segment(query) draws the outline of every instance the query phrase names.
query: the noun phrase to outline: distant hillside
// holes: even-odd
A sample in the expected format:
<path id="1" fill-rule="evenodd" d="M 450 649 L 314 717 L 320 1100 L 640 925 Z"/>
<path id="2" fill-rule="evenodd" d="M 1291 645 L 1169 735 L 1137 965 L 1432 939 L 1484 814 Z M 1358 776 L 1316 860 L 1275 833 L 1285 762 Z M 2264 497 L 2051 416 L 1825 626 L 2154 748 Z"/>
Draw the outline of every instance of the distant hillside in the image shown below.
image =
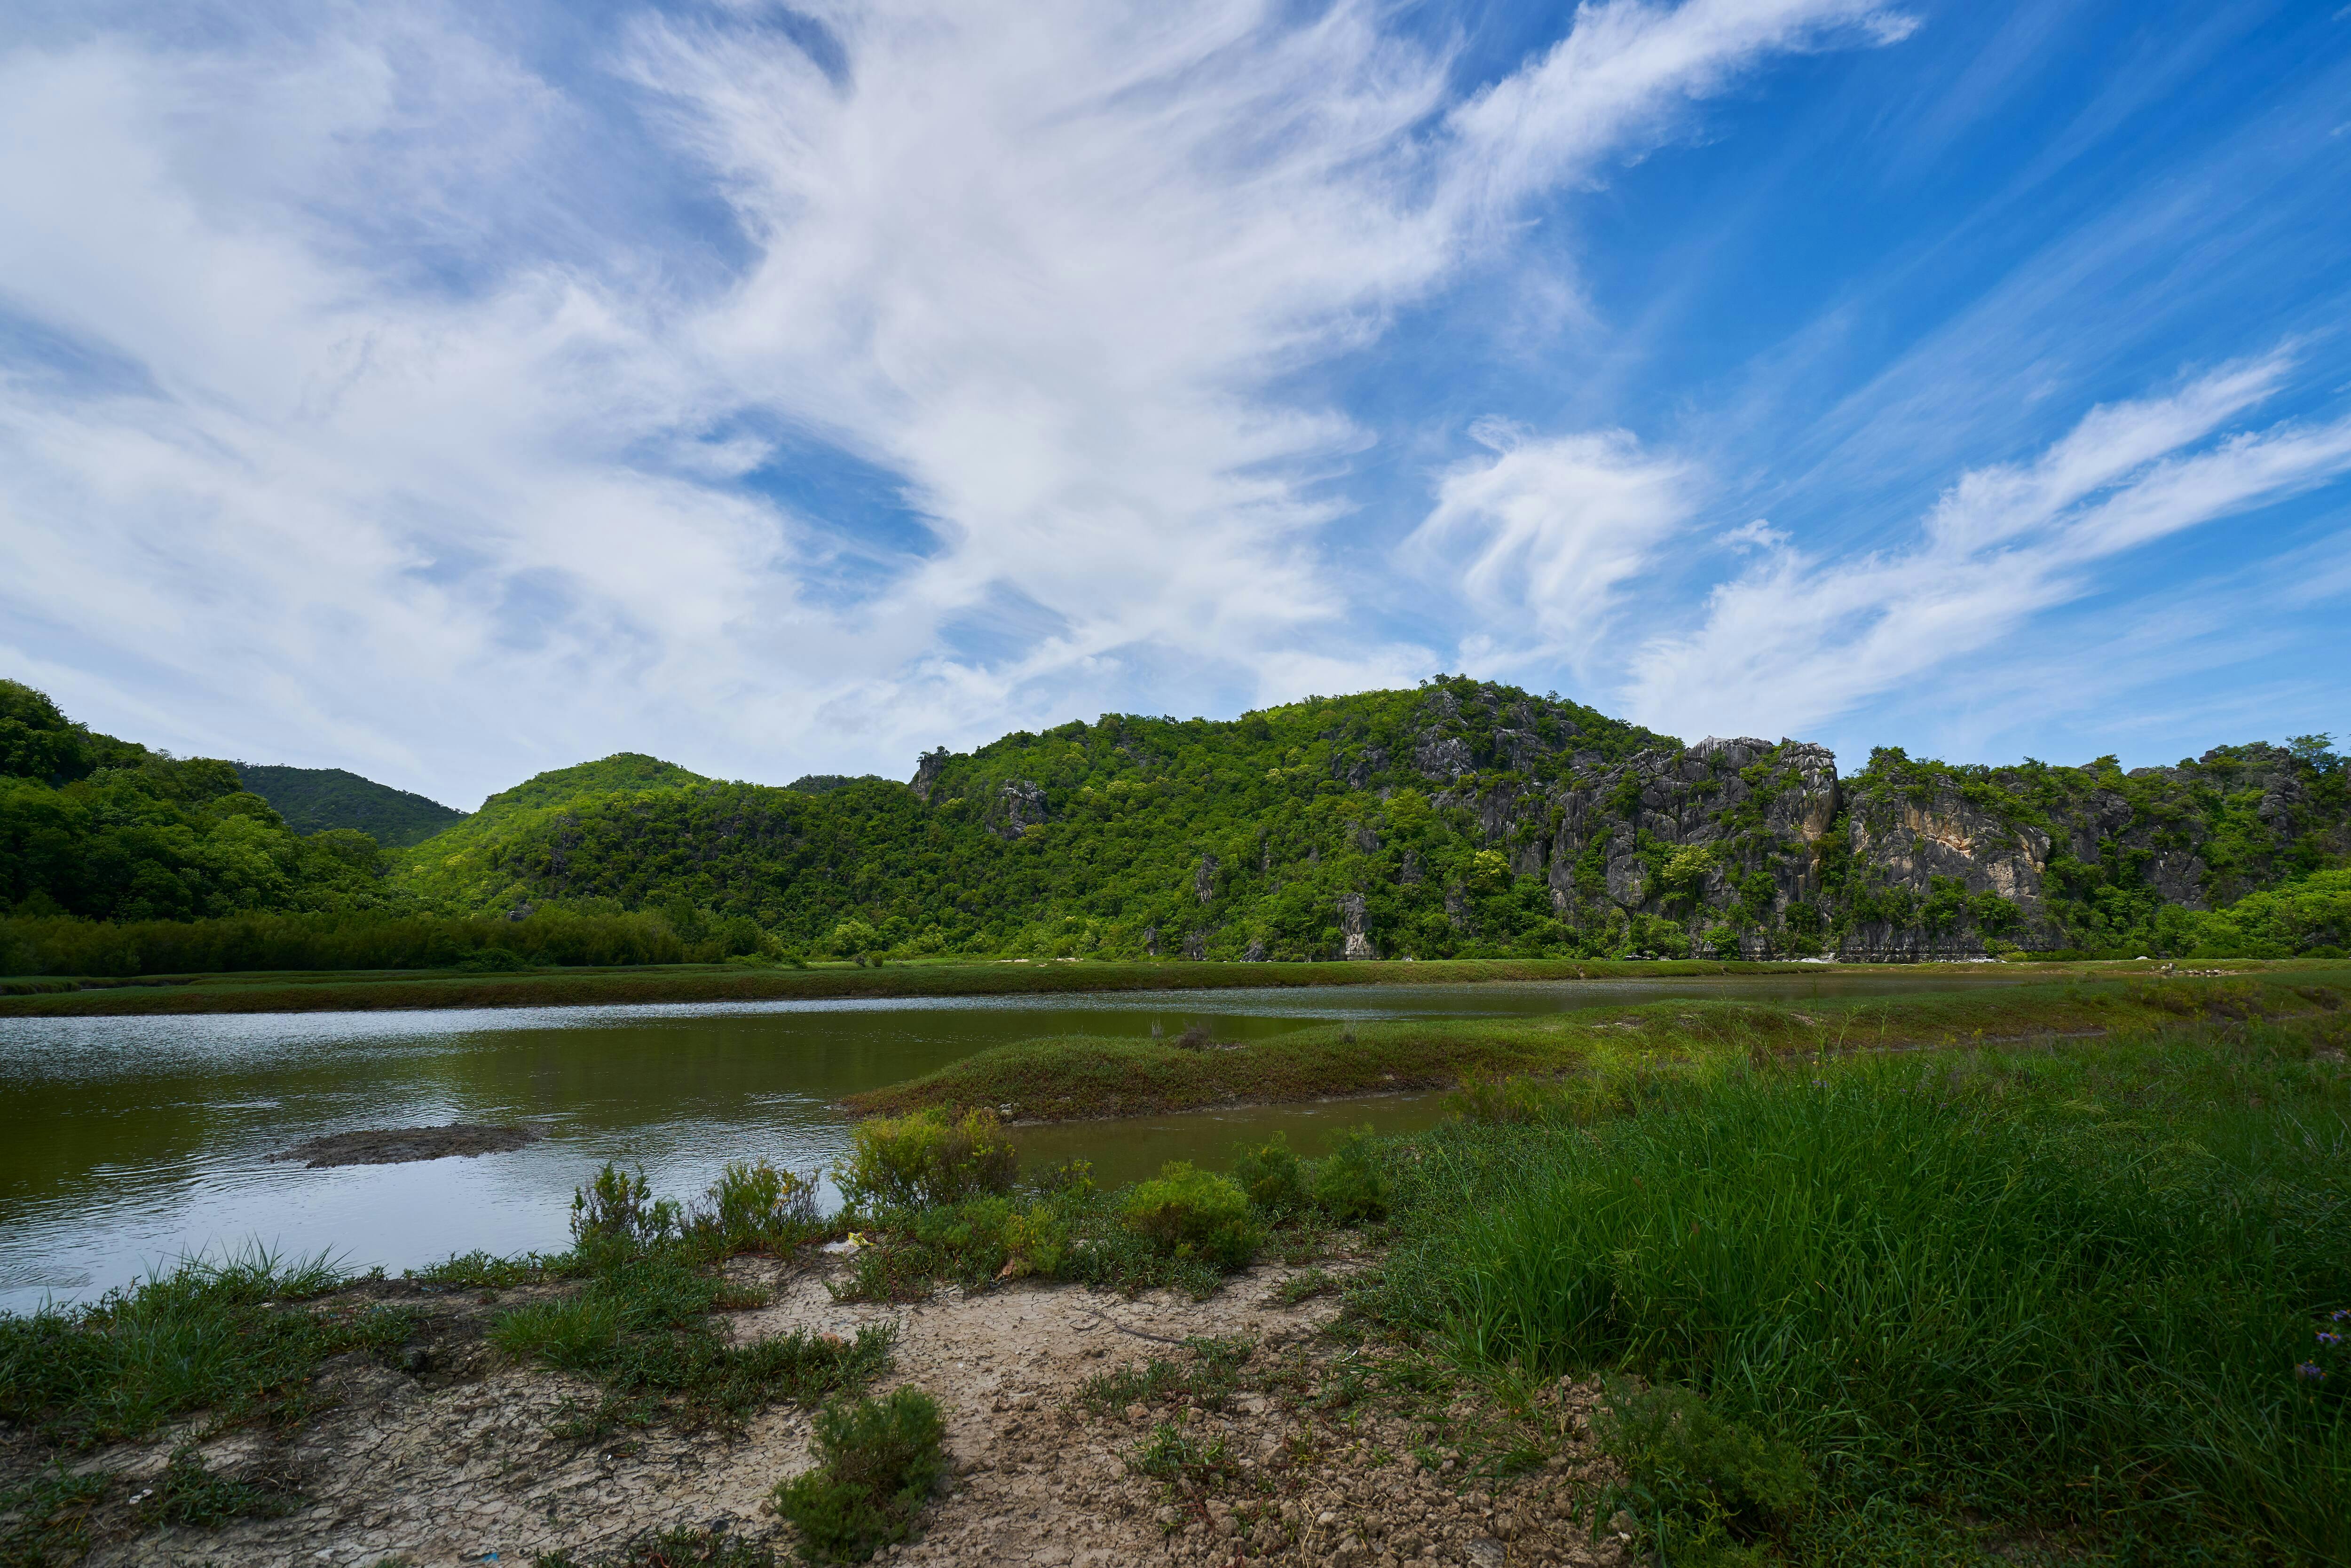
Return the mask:
<path id="1" fill-rule="evenodd" d="M 403 848 L 418 842 L 464 819 L 466 814 L 420 795 L 382 785 L 340 768 L 312 768 L 239 763 L 235 765 L 246 789 L 267 800 L 296 833 L 307 833 L 331 829 L 350 829 L 366 832 L 386 848 Z"/>
<path id="2" fill-rule="evenodd" d="M 234 764 L 219 759 L 183 758 L 97 733 L 67 718 L 45 695 L 16 682 L 0 678 L 0 914 L 32 918 L 71 915 L 101 920 L 186 920 L 268 911 L 340 915 L 381 909 L 388 902 L 379 848 L 368 839 L 348 831 L 298 834 L 266 800 L 245 787 Z"/>
<path id="3" fill-rule="evenodd" d="M 2351 850 L 2346 767 L 2319 738 L 2220 748 L 2171 768 L 1948 767 L 1883 750 L 1846 779 L 1826 749 L 1793 741 L 1709 740 L 1689 746 L 1571 703 L 1458 676 L 1413 690 L 1306 700 L 1221 722 L 1113 715 L 921 759 L 911 784 L 811 779 L 794 789 L 730 783 L 593 796 L 481 831 L 469 824 L 414 852 L 403 887 L 450 911 L 589 900 L 747 916 L 791 945 L 821 951 L 1104 953 L 1238 958 L 1639 953 L 1917 958 L 2021 949 L 2189 950 L 2206 910 L 2338 864 Z M 2343 945 L 2331 892 L 2283 940 L 2288 952 Z M 424 864 L 455 833 L 467 836 L 463 857 Z"/>
<path id="4" fill-rule="evenodd" d="M 796 792 L 821 795 L 857 783 L 877 781 L 878 776 L 804 775 L 784 787 Z"/>
<path id="5" fill-rule="evenodd" d="M 681 938 L 725 927 L 755 945 L 830 954 L 1140 955 L 1245 959 L 1564 956 L 1961 957 L 2011 950 L 2268 956 L 2351 947 L 2351 769 L 2323 736 L 2219 747 L 2168 768 L 1946 765 L 1883 747 L 1855 771 L 1817 745 L 1743 737 L 1684 743 L 1555 697 L 1445 675 L 1414 689 L 1309 699 L 1221 721 L 1117 714 L 921 758 L 910 783 L 813 775 L 784 788 L 712 780 L 657 758 L 628 753 L 536 776 L 409 849 L 382 853 L 354 831 L 297 834 L 224 763 L 174 759 L 74 727 L 40 694 L 0 681 L 0 892 L 16 913 L 180 918 L 249 910 L 646 913 Z"/>

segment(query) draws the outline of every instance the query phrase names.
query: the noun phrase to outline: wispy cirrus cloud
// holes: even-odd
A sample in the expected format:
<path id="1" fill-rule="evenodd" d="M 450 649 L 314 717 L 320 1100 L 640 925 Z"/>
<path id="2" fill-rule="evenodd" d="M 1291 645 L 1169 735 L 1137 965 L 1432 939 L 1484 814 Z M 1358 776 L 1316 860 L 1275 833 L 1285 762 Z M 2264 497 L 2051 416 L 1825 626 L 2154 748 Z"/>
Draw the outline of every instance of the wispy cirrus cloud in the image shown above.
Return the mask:
<path id="1" fill-rule="evenodd" d="M 2032 461 L 1970 470 L 1949 488 L 1907 538 L 1888 547 L 1825 557 L 1782 545 L 1752 570 L 1714 588 L 1693 631 L 1650 640 L 1633 658 L 1625 689 L 1635 715 L 1698 733 L 1750 729 L 1761 714 L 1794 731 L 1823 724 L 1864 703 L 1983 655 L 2045 612 L 2095 591 L 2102 564 L 2182 532 L 2247 513 L 2351 472 L 2351 419 L 2220 433 L 2277 390 L 2292 365 L 2283 352 L 2220 368 L 2166 396 L 2095 408 Z"/>

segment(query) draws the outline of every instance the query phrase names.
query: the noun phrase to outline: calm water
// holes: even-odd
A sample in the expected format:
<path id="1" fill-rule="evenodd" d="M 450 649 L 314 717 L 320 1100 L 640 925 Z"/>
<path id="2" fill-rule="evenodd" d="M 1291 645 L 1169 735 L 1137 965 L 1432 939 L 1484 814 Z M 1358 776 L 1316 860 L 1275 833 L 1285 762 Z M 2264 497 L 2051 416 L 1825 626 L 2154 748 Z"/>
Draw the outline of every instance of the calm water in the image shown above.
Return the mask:
<path id="1" fill-rule="evenodd" d="M 643 1165 L 657 1191 L 684 1197 L 706 1187 L 725 1160 L 759 1155 L 801 1170 L 831 1162 L 848 1145 L 838 1097 L 918 1075 L 984 1047 L 1044 1034 L 1167 1035 L 1207 1019 L 1221 1039 L 1259 1039 L 1332 1019 L 1543 1015 L 1569 1009 L 1684 996 L 1801 998 L 1895 992 L 1951 984 L 1896 975 L 1140 993 L 1122 995 L 188 1018 L 0 1019 L 0 1310 L 93 1296 L 181 1253 L 258 1243 L 296 1254 L 332 1249 L 356 1267 L 408 1268 L 476 1248 L 503 1252 L 566 1245 L 569 1193 L 607 1159 Z M 1369 1122 L 1387 1131 L 1428 1125 L 1443 1114 L 1435 1094 L 1023 1129 L 1029 1158 L 1087 1157 L 1108 1183 L 1151 1174 L 1167 1158 L 1223 1159 L 1234 1141 L 1281 1128 L 1310 1152 L 1331 1128 Z M 263 1158 L 322 1133 L 452 1122 L 536 1122 L 551 1136 L 520 1152 L 327 1171 Z"/>

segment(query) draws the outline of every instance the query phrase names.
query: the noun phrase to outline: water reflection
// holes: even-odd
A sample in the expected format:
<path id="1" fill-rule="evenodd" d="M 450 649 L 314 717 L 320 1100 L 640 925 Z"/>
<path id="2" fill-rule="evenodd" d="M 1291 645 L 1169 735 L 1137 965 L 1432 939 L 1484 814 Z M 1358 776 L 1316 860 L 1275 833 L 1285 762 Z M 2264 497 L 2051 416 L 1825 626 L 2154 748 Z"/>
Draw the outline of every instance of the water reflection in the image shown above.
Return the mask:
<path id="1" fill-rule="evenodd" d="M 758 1155 L 800 1169 L 831 1162 L 847 1145 L 838 1097 L 931 1071 L 977 1049 L 1045 1034 L 1170 1035 L 1203 1019 L 1223 1039 L 1261 1039 L 1327 1020 L 1550 1014 L 1565 1009 L 1684 996 L 1803 998 L 1903 991 L 1951 983 L 1900 973 L 1088 996 L 726 1004 L 425 1013 L 0 1020 L 0 1308 L 26 1310 L 46 1296 L 86 1298 L 182 1252 L 256 1241 L 288 1252 L 339 1250 L 358 1266 L 408 1267 L 476 1247 L 504 1252 L 564 1244 L 569 1192 L 606 1159 L 642 1164 L 660 1191 L 698 1192 L 726 1159 Z M 1133 1179 L 1176 1157 L 1220 1161 L 1234 1142 L 1280 1128 L 1309 1150 L 1334 1127 L 1366 1122 L 1388 1131 L 1427 1125 L 1441 1113 L 1437 1096 L 1421 1095 L 1033 1129 L 1022 1140 L 1030 1158 L 1088 1157 L 1106 1182 Z M 552 1136 L 524 1150 L 472 1159 L 325 1171 L 265 1163 L 263 1156 L 321 1133 L 456 1121 L 544 1123 Z"/>

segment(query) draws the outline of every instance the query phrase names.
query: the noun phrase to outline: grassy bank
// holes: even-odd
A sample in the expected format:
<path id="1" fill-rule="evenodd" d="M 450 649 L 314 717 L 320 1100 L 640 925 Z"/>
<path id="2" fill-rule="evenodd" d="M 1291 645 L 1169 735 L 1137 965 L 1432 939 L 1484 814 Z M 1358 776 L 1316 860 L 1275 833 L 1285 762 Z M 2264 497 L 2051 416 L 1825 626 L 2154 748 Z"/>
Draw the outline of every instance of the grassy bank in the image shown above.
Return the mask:
<path id="1" fill-rule="evenodd" d="M 1630 1484 L 1617 1496 L 1671 1561 L 1876 1562 L 2351 1562 L 2351 1364 L 2328 1340 L 2351 1301 L 2351 1257 L 2340 1241 L 2351 1201 L 2351 1082 L 2342 1063 L 2351 1017 L 2319 1011 L 2279 1024 L 2208 1020 L 2041 1053 L 1960 1050 L 1813 1064 L 1746 1063 L 1626 1115 L 1593 1119 L 1571 1104 L 1505 1124 L 1458 1124 L 1397 1148 L 1397 1245 L 1383 1284 L 1363 1302 L 1368 1321 L 1406 1339 L 1441 1333 L 1465 1363 L 1518 1380 L 1603 1371 L 1652 1380 L 1621 1389 L 1614 1439 Z"/>
<path id="2" fill-rule="evenodd" d="M 1266 1103 L 1441 1087 L 1506 1074 L 1573 1074 L 1597 1084 L 1619 1063 L 1652 1075 L 1756 1058 L 2144 1030 L 2214 1011 L 2246 1017 L 2286 1017 L 2325 1010 L 2336 993 L 2313 979 L 2335 971 L 2215 980 L 2107 980 L 1977 988 L 1898 997 L 1802 1003 L 1673 1000 L 1579 1010 L 1539 1019 L 1372 1022 L 1323 1026 L 1245 1044 L 1066 1036 L 1016 1042 L 980 1052 L 919 1079 L 849 1097 L 848 1106 L 860 1114 L 896 1115 L 925 1108 L 988 1107 L 1008 1119 L 1054 1120 L 1165 1113 L 1233 1103 Z"/>
<path id="3" fill-rule="evenodd" d="M 1524 959 L 1263 964 L 1202 962 L 939 962 L 862 967 L 844 963 L 795 967 L 722 964 L 554 968 L 498 975 L 459 970 L 192 973 L 132 978 L 47 977 L 0 979 L 0 1017 L 452 1009 L 1173 990 L 1639 978 L 1702 976 L 1886 972 L 1878 966 Z M 1921 966 L 1963 981 L 2035 976 L 2126 973 L 2133 966 L 2048 965 Z M 2250 972 L 2298 967 L 2246 961 L 2220 967 Z"/>

